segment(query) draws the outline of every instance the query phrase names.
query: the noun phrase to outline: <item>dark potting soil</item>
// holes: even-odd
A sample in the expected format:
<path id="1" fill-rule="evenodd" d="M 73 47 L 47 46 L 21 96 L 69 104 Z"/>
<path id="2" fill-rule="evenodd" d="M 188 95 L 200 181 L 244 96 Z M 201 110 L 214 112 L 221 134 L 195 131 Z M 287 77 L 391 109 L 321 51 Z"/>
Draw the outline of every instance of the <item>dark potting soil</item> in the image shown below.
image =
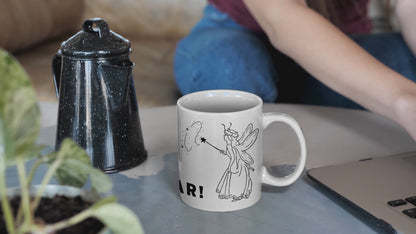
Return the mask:
<path id="1" fill-rule="evenodd" d="M 51 198 L 42 198 L 39 206 L 35 213 L 36 218 L 41 220 L 45 223 L 53 223 L 69 218 L 93 205 L 91 202 L 84 201 L 80 196 L 74 197 L 57 196 Z M 59 230 L 56 234 L 71 234 L 76 233 L 95 234 L 99 232 L 104 226 L 99 220 L 93 218 L 89 218 L 78 224 L 65 229 Z M 20 196 L 11 199 L 11 205 L 15 216 L 17 210 L 20 203 Z M 5 226 L 3 214 L 2 210 L 0 205 L 0 233 L 7 233 L 7 230 Z"/>

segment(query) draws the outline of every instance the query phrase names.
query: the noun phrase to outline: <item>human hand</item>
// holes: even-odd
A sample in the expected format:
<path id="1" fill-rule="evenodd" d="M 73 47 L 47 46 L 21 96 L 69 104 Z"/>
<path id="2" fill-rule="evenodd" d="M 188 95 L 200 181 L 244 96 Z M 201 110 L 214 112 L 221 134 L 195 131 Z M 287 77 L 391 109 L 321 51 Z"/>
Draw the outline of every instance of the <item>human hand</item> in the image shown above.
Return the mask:
<path id="1" fill-rule="evenodd" d="M 416 142 L 416 94 L 411 94 L 413 95 L 403 95 L 396 103 L 396 110 L 397 121 L 408 133 Z"/>

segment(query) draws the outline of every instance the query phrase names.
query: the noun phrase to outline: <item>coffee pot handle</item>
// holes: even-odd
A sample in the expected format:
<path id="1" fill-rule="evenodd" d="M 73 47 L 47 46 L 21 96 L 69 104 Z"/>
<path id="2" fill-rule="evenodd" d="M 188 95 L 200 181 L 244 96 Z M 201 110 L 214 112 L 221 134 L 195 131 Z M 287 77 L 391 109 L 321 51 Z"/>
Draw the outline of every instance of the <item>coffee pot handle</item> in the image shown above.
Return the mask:
<path id="1" fill-rule="evenodd" d="M 54 81 L 55 89 L 58 101 L 59 99 L 59 87 L 61 76 L 61 65 L 62 57 L 59 53 L 55 55 L 52 62 L 52 72 Z"/>

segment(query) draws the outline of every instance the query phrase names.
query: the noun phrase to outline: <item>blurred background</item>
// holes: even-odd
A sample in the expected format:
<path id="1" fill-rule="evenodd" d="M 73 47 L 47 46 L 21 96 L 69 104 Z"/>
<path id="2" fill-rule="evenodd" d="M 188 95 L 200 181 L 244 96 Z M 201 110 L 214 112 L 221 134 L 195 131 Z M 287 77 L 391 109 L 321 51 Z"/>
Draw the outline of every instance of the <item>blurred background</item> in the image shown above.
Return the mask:
<path id="1" fill-rule="evenodd" d="M 139 107 L 151 107 L 175 104 L 179 96 L 173 76 L 173 56 L 177 42 L 185 36 L 202 15 L 202 10 L 206 4 L 206 0 L 75 0 L 68 1 L 52 0 L 0 0 L 0 47 L 13 54 L 25 68 L 33 83 L 40 101 L 57 102 L 51 69 L 51 62 L 61 43 L 80 30 L 84 19 L 98 17 L 102 18 L 107 21 L 111 30 L 128 39 L 131 43 L 132 49 L 131 60 L 136 64 L 133 71 L 135 86 Z M 379 0 L 371 0 L 370 8 L 368 13 L 373 22 L 374 28 L 374 33 L 393 30 L 398 30 L 392 7 L 386 4 L 393 4 L 395 1 Z"/>

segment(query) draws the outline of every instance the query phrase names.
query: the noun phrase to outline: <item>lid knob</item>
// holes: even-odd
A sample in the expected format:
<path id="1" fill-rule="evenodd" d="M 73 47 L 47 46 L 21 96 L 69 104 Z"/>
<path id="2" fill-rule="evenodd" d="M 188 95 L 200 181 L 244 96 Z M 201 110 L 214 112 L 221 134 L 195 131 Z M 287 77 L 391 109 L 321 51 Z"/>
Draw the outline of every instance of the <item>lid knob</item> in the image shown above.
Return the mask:
<path id="1" fill-rule="evenodd" d="M 82 27 L 85 32 L 93 33 L 97 33 L 100 38 L 106 37 L 109 36 L 110 32 L 108 25 L 103 19 L 99 18 L 91 18 L 93 19 L 89 19 L 85 20 Z"/>

